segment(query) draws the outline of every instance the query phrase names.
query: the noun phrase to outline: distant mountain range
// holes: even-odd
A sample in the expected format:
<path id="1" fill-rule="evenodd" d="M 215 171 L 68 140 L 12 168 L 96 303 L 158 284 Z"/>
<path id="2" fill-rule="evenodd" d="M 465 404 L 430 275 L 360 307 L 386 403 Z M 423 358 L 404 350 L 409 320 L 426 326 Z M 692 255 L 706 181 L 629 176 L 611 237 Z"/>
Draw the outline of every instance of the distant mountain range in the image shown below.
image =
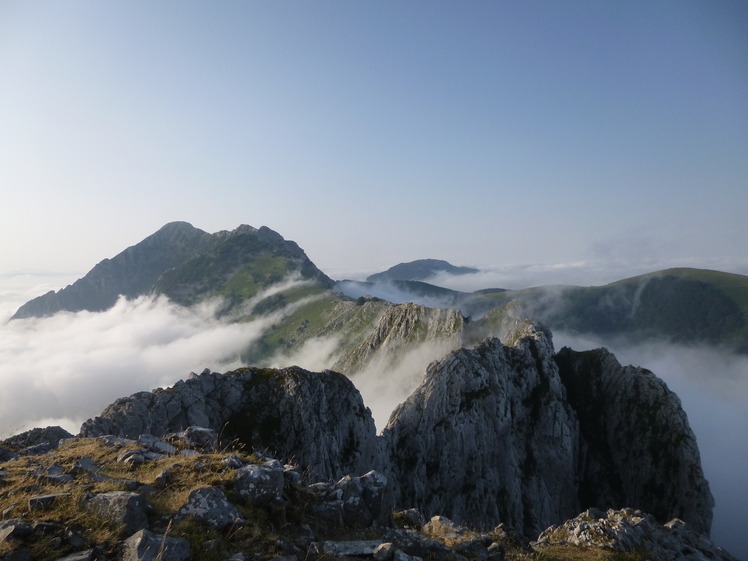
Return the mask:
<path id="1" fill-rule="evenodd" d="M 222 298 L 222 312 L 234 318 L 250 319 L 297 304 L 270 328 L 260 342 L 247 351 L 247 359 L 262 360 L 278 352 L 289 352 L 316 336 L 338 336 L 347 352 L 366 342 L 371 327 L 388 313 L 393 304 L 411 302 L 431 308 L 457 308 L 465 319 L 458 331 L 463 341 L 503 332 L 510 321 L 527 317 L 539 320 L 553 330 L 633 341 L 662 340 L 679 343 L 716 345 L 748 353 L 748 276 L 698 269 L 670 269 L 625 279 L 603 286 L 546 286 L 517 290 L 493 288 L 467 293 L 436 286 L 422 281 L 439 273 L 461 275 L 479 272 L 470 267 L 457 267 L 443 260 L 427 259 L 400 264 L 368 277 L 367 282 L 345 281 L 335 282 L 318 269 L 295 242 L 288 241 L 268 227 L 255 228 L 243 225 L 234 230 L 209 234 L 184 222 L 173 222 L 112 258 L 103 260 L 82 278 L 66 288 L 37 297 L 20 307 L 12 319 L 47 316 L 60 311 L 101 311 L 113 306 L 120 295 L 130 298 L 145 295 L 164 295 L 180 305 L 188 306 L 210 298 Z M 274 290 L 272 295 L 263 295 L 268 288 L 290 278 L 297 281 L 286 290 Z"/>

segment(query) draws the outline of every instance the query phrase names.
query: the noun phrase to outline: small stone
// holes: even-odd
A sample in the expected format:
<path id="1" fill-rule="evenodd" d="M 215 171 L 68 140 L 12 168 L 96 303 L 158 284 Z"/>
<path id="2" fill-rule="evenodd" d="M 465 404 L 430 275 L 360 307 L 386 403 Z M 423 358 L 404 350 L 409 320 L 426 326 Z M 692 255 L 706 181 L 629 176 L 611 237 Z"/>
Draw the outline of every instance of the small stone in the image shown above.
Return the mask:
<path id="1" fill-rule="evenodd" d="M 189 542 L 184 538 L 177 538 L 156 534 L 144 529 L 130 536 L 123 544 L 124 549 L 121 561 L 186 561 L 191 555 Z"/>
<path id="2" fill-rule="evenodd" d="M 21 519 L 13 519 L 7 520 L 0 521 L 0 543 L 13 538 L 20 538 L 29 535 L 33 529 L 29 523 Z"/>
<path id="3" fill-rule="evenodd" d="M 396 548 L 393 543 L 387 542 L 388 543 L 383 543 L 376 547 L 373 554 L 375 559 L 378 561 L 389 561 L 393 556 Z"/>
<path id="4" fill-rule="evenodd" d="M 56 494 L 51 494 L 43 495 L 32 497 L 28 499 L 28 507 L 30 511 L 46 508 L 60 498 L 69 496 L 69 493 L 58 493 Z"/>
<path id="5" fill-rule="evenodd" d="M 433 537 L 444 538 L 458 538 L 463 532 L 463 530 L 447 517 L 441 516 L 433 516 L 430 520 L 423 528 L 423 532 Z"/>

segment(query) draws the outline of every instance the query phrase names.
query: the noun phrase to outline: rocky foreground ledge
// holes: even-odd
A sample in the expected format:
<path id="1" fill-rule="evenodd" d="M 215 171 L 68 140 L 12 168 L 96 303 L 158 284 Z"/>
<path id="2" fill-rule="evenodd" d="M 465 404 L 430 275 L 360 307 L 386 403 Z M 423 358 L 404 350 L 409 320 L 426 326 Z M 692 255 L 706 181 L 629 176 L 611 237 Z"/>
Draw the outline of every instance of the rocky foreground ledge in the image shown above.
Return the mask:
<path id="1" fill-rule="evenodd" d="M 500 561 L 504 559 L 592 559 L 624 561 L 659 560 L 735 560 L 704 537 L 677 520 L 663 526 L 638 511 L 588 511 L 559 527 L 551 527 L 530 545 L 501 525 L 487 532 L 470 531 L 439 515 L 426 521 L 418 510 L 393 511 L 392 489 L 386 477 L 375 471 L 334 481 L 306 483 L 299 467 L 257 454 L 219 448 L 217 434 L 209 428 L 188 427 L 185 431 L 159 438 L 146 434 L 133 440 L 109 435 L 96 438 L 69 437 L 45 453 L 38 447 L 0 465 L 0 561 L 129 561 L 246 560 L 309 561 L 356 558 L 380 561 Z"/>

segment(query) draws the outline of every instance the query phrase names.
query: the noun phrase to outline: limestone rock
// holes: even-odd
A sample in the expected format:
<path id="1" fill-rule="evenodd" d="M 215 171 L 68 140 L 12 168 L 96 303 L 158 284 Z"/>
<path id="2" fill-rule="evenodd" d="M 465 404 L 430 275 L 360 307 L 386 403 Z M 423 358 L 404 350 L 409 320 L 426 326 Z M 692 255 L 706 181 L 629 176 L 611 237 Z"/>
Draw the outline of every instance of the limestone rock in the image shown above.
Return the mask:
<path id="1" fill-rule="evenodd" d="M 270 460 L 261 465 L 255 464 L 249 464 L 238 469 L 235 476 L 234 489 L 237 495 L 252 503 L 268 503 L 281 498 L 284 486 L 284 467 L 276 460 Z"/>
<path id="2" fill-rule="evenodd" d="M 333 365 L 333 369 L 348 373 L 357 372 L 377 360 L 383 369 L 393 366 L 404 353 L 420 345 L 428 344 L 431 348 L 449 350 L 459 348 L 464 320 L 459 311 L 455 309 L 431 308 L 411 303 L 405 303 L 392 306 L 387 309 L 370 335 L 359 345 L 348 352 Z"/>
<path id="3" fill-rule="evenodd" d="M 654 517 L 637 510 L 627 508 L 620 510 L 611 509 L 606 512 L 596 509 L 589 509 L 573 519 L 569 520 L 558 526 L 553 526 L 544 531 L 531 546 L 538 552 L 542 552 L 544 547 L 569 544 L 587 547 L 605 548 L 622 553 L 645 550 L 654 561 L 737 561 L 733 556 L 715 545 L 705 536 L 679 519 L 675 519 L 664 525 L 659 524 Z"/>
<path id="4" fill-rule="evenodd" d="M 190 494 L 186 504 L 179 509 L 179 518 L 193 516 L 215 529 L 224 530 L 234 525 L 242 525 L 244 520 L 234 505 L 229 502 L 225 494 L 221 489 L 214 487 L 209 487 L 193 490 Z"/>
<path id="5" fill-rule="evenodd" d="M 0 442 L 1 447 L 9 448 L 17 451 L 19 455 L 37 455 L 45 453 L 56 448 L 61 440 L 74 437 L 69 432 L 58 426 L 49 426 L 45 428 L 35 428 L 10 437 Z"/>
<path id="6" fill-rule="evenodd" d="M 641 368 L 623 367 L 605 350 L 576 353 L 566 348 L 555 356 L 550 331 L 524 320 L 505 336 L 510 346 L 490 338 L 473 349 L 456 351 L 430 366 L 421 385 L 393 414 L 383 436 L 389 454 L 397 505 L 401 508 L 415 507 L 428 516 L 440 514 L 471 527 L 484 529 L 502 522 L 531 539 L 545 528 L 574 516 L 581 509 L 595 505 L 610 508 L 634 507 L 652 513 L 661 523 L 675 517 L 685 520 L 699 532 L 709 532 L 713 501 L 702 471 L 695 439 L 677 397 L 652 373 Z"/>
<path id="7" fill-rule="evenodd" d="M 314 373 L 295 367 L 280 370 L 272 369 L 244 368 L 225 374 L 207 372 L 177 383 L 171 388 L 139 393 L 118 400 L 104 410 L 101 416 L 86 421 L 81 428 L 81 436 L 115 435 L 132 439 L 142 434 L 163 434 L 184 431 L 189 427 L 199 426 L 221 432 L 227 442 L 235 439 L 255 450 L 268 450 L 276 457 L 286 461 L 293 459 L 312 480 L 337 479 L 347 474 L 360 475 L 379 465 L 379 449 L 373 420 L 360 395 L 351 382 L 342 375 L 329 371 Z"/>
<path id="8" fill-rule="evenodd" d="M 123 491 L 113 491 L 92 495 L 85 504 L 85 508 L 100 517 L 114 524 L 123 525 L 125 534 L 126 535 L 148 527 L 148 507 L 146 499 L 141 494 Z"/>
<path id="9" fill-rule="evenodd" d="M 143 529 L 130 536 L 123 544 L 123 550 L 122 561 L 185 561 L 190 558 L 190 548 L 188 540 L 184 538 L 177 538 L 155 534 L 147 530 Z"/>
<path id="10" fill-rule="evenodd" d="M 528 535 L 536 535 L 550 524 L 578 511 L 578 501 L 573 487 L 578 449 L 578 430 L 575 414 L 568 405 L 553 357 L 552 337 L 547 331 L 522 324 L 513 347 L 504 346 L 498 339 L 489 339 L 472 350 L 461 349 L 430 366 L 421 385 L 393 414 L 383 434 L 390 452 L 398 506 L 417 508 L 427 516 L 442 514 L 462 524 L 486 529 L 503 521 Z"/>

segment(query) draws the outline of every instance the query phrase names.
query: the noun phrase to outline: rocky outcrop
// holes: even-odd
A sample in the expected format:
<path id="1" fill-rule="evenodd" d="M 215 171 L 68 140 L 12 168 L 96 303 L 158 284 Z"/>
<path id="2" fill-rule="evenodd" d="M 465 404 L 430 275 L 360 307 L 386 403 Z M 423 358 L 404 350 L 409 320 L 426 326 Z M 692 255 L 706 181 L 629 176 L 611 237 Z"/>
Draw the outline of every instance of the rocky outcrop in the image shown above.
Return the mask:
<path id="1" fill-rule="evenodd" d="M 348 475 L 355 477 L 377 468 L 390 479 L 394 503 L 400 508 L 418 508 L 425 516 L 446 515 L 457 523 L 485 530 L 503 522 L 530 539 L 552 524 L 558 524 L 586 508 L 638 508 L 652 513 L 661 523 L 677 517 L 686 521 L 698 532 L 709 532 L 713 501 L 701 469 L 696 443 L 678 398 L 648 370 L 622 366 L 606 351 L 579 353 L 566 349 L 555 355 L 550 332 L 526 321 L 518 322 L 502 343 L 496 338 L 486 340 L 473 349 L 461 349 L 430 365 L 420 386 L 393 414 L 381 438 L 376 437 L 373 421 L 356 388 L 345 376 L 329 371 L 313 373 L 295 367 L 281 370 L 246 368 L 225 374 L 206 372 L 168 388 L 138 394 L 117 401 L 81 428 L 81 436 L 113 434 L 135 439 L 142 433 L 161 434 L 179 431 L 197 438 L 201 433 L 190 425 L 206 426 L 222 435 L 218 447 L 235 440 L 253 450 L 298 463 L 310 480 L 336 480 Z M 267 483 L 271 504 L 277 495 L 281 473 L 266 466 L 247 468 L 247 485 L 237 492 L 260 492 Z M 395 307 L 402 323 L 398 341 L 417 331 L 418 306 Z M 336 510 L 325 504 L 318 516 L 337 517 Z M 128 461 L 139 462 L 145 454 L 130 450 Z M 216 448 L 208 435 L 207 448 Z M 443 317 L 433 325 L 445 325 Z"/>
<path id="2" fill-rule="evenodd" d="M 2 448 L 13 450 L 19 455 L 32 455 L 45 453 L 57 447 L 61 440 L 74 437 L 69 432 L 58 426 L 50 426 L 43 428 L 35 428 L 0 441 L 0 458 L 2 458 Z"/>
<path id="3" fill-rule="evenodd" d="M 579 500 L 582 508 L 597 507 L 602 508 L 632 506 L 653 515 L 662 522 L 675 518 L 685 520 L 698 532 L 709 532 L 714 502 L 702 470 L 698 446 L 678 397 L 649 370 L 629 366 L 623 367 L 610 352 L 604 349 L 579 352 L 564 347 L 555 357 L 561 379 L 567 390 L 568 401 L 579 419 L 580 445 L 577 471 Z"/>
<path id="4" fill-rule="evenodd" d="M 579 441 L 576 416 L 569 406 L 554 362 L 550 334 L 541 330 L 529 331 L 527 336 L 518 340 L 515 347 L 504 346 L 498 339 L 490 339 L 472 350 L 458 350 L 429 368 L 422 384 L 410 398 L 395 410 L 384 433 L 390 455 L 399 504 L 404 507 L 416 507 L 429 517 L 438 513 L 473 527 L 486 528 L 503 522 L 529 535 L 536 535 L 550 524 L 578 511 L 578 498 L 568 489 L 574 480 Z"/>
<path id="5" fill-rule="evenodd" d="M 406 353 L 424 345 L 441 351 L 438 356 L 442 356 L 446 351 L 458 348 L 461 342 L 461 334 L 465 320 L 457 309 L 449 309 L 431 308 L 411 303 L 405 303 L 389 307 L 378 321 L 377 325 L 365 340 L 346 354 L 334 364 L 333 369 L 347 373 L 358 372 L 375 362 L 383 369 L 391 368 Z"/>
<path id="6" fill-rule="evenodd" d="M 651 512 L 663 522 L 679 516 L 699 532 L 709 532 L 713 500 L 701 469 L 695 440 L 676 396 L 648 370 L 621 367 L 609 353 L 586 354 L 565 350 L 555 357 L 550 332 L 523 321 L 507 337 L 510 347 L 490 338 L 472 350 L 461 349 L 429 367 L 422 385 L 394 412 L 384 433 L 400 507 L 417 506 L 425 515 L 443 514 L 458 522 L 482 528 L 504 522 L 530 537 L 592 505 L 604 508 L 636 507 Z"/>
<path id="7" fill-rule="evenodd" d="M 220 433 L 224 445 L 234 440 L 257 451 L 268 451 L 277 457 L 304 465 L 309 477 L 317 480 L 336 479 L 346 475 L 361 475 L 379 464 L 378 445 L 374 422 L 359 393 L 345 376 L 329 371 L 314 373 L 295 367 L 281 370 L 246 368 L 225 374 L 206 371 L 170 388 L 138 393 L 114 402 L 100 416 L 85 422 L 81 429 L 81 436 L 115 435 L 136 439 L 141 433 L 162 434 L 181 431 L 192 425 L 211 428 Z"/>
<path id="8" fill-rule="evenodd" d="M 677 518 L 670 521 L 663 525 L 657 522 L 654 517 L 637 510 L 627 509 L 617 510 L 610 509 L 606 512 L 596 509 L 590 509 L 558 526 L 549 527 L 531 545 L 539 554 L 548 547 L 572 545 L 587 548 L 602 548 L 623 554 L 630 553 L 645 552 L 647 557 L 655 561 L 738 561 L 735 557 L 714 544 L 698 531 Z"/>

